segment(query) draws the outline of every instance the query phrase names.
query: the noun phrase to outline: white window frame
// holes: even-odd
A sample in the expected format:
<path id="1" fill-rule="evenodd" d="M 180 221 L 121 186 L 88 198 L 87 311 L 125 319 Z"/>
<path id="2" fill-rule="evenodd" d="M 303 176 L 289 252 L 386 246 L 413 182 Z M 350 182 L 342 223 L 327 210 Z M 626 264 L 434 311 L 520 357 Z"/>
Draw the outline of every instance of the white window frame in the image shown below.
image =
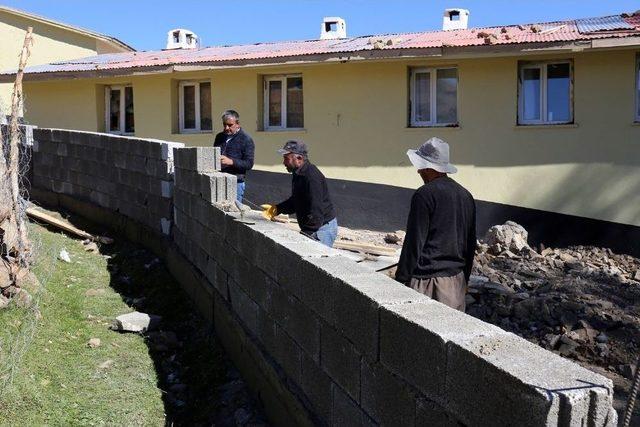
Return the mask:
<path id="1" fill-rule="evenodd" d="M 122 135 L 134 135 L 135 132 L 125 132 L 125 119 L 126 115 L 125 108 L 125 88 L 130 87 L 132 88 L 132 85 L 110 85 L 105 87 L 105 129 L 106 133 Z M 120 98 L 120 107 L 119 130 L 110 130 L 110 112 L 111 90 L 120 90 L 121 95 Z"/>
<path id="2" fill-rule="evenodd" d="M 302 74 L 287 74 L 289 75 L 267 76 L 264 77 L 263 117 L 263 126 L 264 130 L 303 130 L 305 127 L 287 127 L 287 79 L 292 78 L 302 78 Z M 269 81 L 281 81 L 281 110 L 282 114 L 280 126 L 269 126 Z M 303 90 L 303 109 L 304 107 L 304 88 Z"/>
<path id="3" fill-rule="evenodd" d="M 518 125 L 553 125 L 570 124 L 574 122 L 573 90 L 573 62 L 570 60 L 563 60 L 561 61 L 551 61 L 520 64 L 518 74 Z M 548 72 L 548 66 L 556 64 L 569 64 L 569 108 L 570 116 L 568 120 L 551 121 L 547 120 L 548 112 L 547 98 Z M 524 71 L 527 69 L 536 69 L 540 70 L 540 114 L 540 119 L 527 120 L 523 118 L 524 110 L 524 100 L 522 84 L 524 80 Z"/>
<path id="4" fill-rule="evenodd" d="M 448 67 L 414 68 L 410 69 L 410 126 L 415 127 L 447 127 L 459 125 L 458 113 L 459 109 L 458 100 L 458 90 L 456 90 L 456 121 L 439 123 L 437 121 L 437 70 L 456 69 L 456 86 L 458 89 L 459 83 L 458 66 L 450 66 Z M 416 120 L 416 108 L 417 104 L 416 100 L 415 85 L 416 74 L 424 74 L 430 74 L 430 121 L 422 121 Z"/>
<path id="5" fill-rule="evenodd" d="M 179 129 L 180 133 L 212 133 L 214 128 L 213 123 L 213 117 L 212 120 L 212 130 L 201 130 L 200 92 L 200 87 L 201 83 L 212 83 L 206 79 L 202 81 L 183 81 L 179 82 Z M 196 127 L 192 129 L 190 128 L 185 128 L 184 123 L 184 88 L 187 86 L 195 86 L 195 121 Z"/>

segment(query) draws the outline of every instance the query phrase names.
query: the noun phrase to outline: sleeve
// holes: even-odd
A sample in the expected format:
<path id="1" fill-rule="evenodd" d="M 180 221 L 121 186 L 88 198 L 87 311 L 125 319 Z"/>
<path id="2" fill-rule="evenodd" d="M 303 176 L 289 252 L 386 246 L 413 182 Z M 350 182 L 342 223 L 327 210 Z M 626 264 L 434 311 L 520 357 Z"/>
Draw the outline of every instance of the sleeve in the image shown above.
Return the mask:
<path id="1" fill-rule="evenodd" d="M 395 277 L 397 281 L 407 284 L 411 280 L 413 272 L 417 264 L 428 236 L 430 216 L 430 211 L 428 205 L 422 196 L 417 191 L 412 198 L 411 205 L 406 228 L 406 234 Z"/>
<path id="2" fill-rule="evenodd" d="M 242 154 L 242 158 L 233 158 L 234 164 L 234 168 L 238 173 L 243 174 L 247 171 L 253 168 L 254 162 L 254 158 L 255 146 L 254 142 L 251 137 L 247 135 L 243 141 Z"/>
<path id="3" fill-rule="evenodd" d="M 309 205 L 309 212 L 305 221 L 305 226 L 313 231 L 317 231 L 323 224 L 322 204 L 323 192 L 323 178 L 317 173 L 313 173 L 307 181 L 307 197 Z"/>
<path id="4" fill-rule="evenodd" d="M 476 210 L 475 201 L 471 197 L 472 213 L 470 220 L 469 233 L 467 237 L 466 253 L 465 260 L 465 266 L 464 270 L 465 278 L 468 283 L 471 272 L 473 265 L 477 241 L 476 236 Z"/>
<path id="5" fill-rule="evenodd" d="M 295 212 L 295 201 L 293 193 L 289 198 L 282 202 L 276 205 L 278 214 L 279 213 L 288 214 L 291 214 Z"/>

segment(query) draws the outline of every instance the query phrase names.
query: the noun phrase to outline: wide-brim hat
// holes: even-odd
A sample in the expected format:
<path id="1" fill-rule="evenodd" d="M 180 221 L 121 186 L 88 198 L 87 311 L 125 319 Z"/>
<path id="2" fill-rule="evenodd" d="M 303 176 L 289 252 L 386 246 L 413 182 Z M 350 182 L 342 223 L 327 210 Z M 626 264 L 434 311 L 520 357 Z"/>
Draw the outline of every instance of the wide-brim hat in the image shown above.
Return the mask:
<path id="1" fill-rule="evenodd" d="M 425 169 L 432 169 L 439 172 L 452 174 L 457 172 L 457 168 L 453 165 L 449 163 L 449 145 L 442 140 L 436 137 L 432 137 L 421 145 L 418 149 L 411 149 L 406 152 L 411 162 L 418 170 Z"/>

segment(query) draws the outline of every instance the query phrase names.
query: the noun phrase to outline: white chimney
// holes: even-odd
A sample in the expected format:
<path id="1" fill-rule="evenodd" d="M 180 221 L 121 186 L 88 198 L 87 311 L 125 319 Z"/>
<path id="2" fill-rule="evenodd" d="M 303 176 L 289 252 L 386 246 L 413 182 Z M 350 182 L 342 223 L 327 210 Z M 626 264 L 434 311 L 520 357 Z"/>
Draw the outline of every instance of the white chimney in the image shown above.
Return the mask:
<path id="1" fill-rule="evenodd" d="M 167 33 L 167 40 L 166 49 L 196 49 L 200 47 L 200 40 L 196 34 L 189 30 L 185 29 L 173 29 Z"/>
<path id="2" fill-rule="evenodd" d="M 321 26 L 320 40 L 335 39 L 340 39 L 347 38 L 346 29 L 346 24 L 345 20 L 339 17 L 324 17 Z"/>
<path id="3" fill-rule="evenodd" d="M 468 27 L 469 14 L 470 14 L 469 10 L 465 9 L 457 8 L 450 8 L 445 10 L 443 16 L 443 24 L 442 29 L 445 30 L 467 29 Z"/>

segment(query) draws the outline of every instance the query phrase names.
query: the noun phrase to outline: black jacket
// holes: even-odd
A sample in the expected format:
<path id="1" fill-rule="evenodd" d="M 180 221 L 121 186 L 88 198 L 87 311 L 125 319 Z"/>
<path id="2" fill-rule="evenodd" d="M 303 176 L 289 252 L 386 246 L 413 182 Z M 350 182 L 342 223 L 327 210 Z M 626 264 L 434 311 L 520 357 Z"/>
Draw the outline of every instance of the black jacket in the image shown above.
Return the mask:
<path id="1" fill-rule="evenodd" d="M 235 165 L 229 166 L 222 166 L 222 172 L 236 175 L 238 182 L 243 182 L 247 171 L 253 168 L 254 162 L 254 158 L 255 144 L 251 137 L 240 128 L 231 138 L 227 143 L 227 136 L 223 131 L 217 134 L 214 141 L 214 147 L 221 147 L 221 154 L 233 159 Z"/>
<path id="2" fill-rule="evenodd" d="M 288 214 L 295 213 L 300 227 L 302 231 L 309 234 L 315 232 L 323 225 L 335 218 L 336 214 L 329 195 L 326 179 L 316 166 L 307 161 L 297 170 L 292 173 L 292 193 L 290 198 L 277 205 L 277 212 Z"/>
<path id="3" fill-rule="evenodd" d="M 413 278 L 451 277 L 463 271 L 468 282 L 473 262 L 476 244 L 475 202 L 471 194 L 459 184 L 449 177 L 440 177 L 422 186 L 413 195 L 403 246 L 396 274 L 396 280 L 407 283 Z"/>

